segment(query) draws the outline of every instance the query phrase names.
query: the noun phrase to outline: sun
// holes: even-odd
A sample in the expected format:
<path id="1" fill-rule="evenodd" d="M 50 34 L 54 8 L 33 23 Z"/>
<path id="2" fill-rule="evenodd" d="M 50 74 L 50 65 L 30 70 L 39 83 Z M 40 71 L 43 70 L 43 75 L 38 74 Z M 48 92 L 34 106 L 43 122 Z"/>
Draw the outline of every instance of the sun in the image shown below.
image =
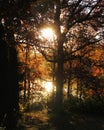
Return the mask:
<path id="1" fill-rule="evenodd" d="M 45 27 L 47 28 L 43 28 L 40 30 L 41 36 L 42 38 L 50 41 L 53 41 L 55 38 L 56 37 L 53 29 L 49 27 Z"/>
<path id="2" fill-rule="evenodd" d="M 45 84 L 45 88 L 48 93 L 52 92 L 53 88 L 52 82 L 46 82 Z"/>

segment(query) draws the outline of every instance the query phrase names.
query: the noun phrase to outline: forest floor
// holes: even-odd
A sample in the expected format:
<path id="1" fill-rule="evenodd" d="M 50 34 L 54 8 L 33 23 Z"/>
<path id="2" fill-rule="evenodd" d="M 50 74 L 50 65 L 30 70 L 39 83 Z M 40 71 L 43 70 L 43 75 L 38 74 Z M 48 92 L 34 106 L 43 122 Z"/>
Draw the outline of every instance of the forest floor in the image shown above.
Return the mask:
<path id="1" fill-rule="evenodd" d="M 76 112 L 78 113 L 71 112 L 67 115 L 63 115 L 62 118 L 58 119 L 54 118 L 51 118 L 51 116 L 47 111 L 47 109 L 43 109 L 45 110 L 33 112 L 29 112 L 23 113 L 23 115 L 20 121 L 21 122 L 22 122 L 21 126 L 20 126 L 19 130 L 104 130 L 104 116 L 100 115 L 84 114 L 80 113 Z"/>

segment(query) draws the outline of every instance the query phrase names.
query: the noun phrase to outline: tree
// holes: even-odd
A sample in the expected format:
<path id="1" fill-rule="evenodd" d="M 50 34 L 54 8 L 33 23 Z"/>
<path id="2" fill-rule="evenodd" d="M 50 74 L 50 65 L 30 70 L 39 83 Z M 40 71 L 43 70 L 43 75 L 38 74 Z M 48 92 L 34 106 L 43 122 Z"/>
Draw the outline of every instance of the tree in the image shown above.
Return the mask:
<path id="1" fill-rule="evenodd" d="M 19 96 L 18 81 L 18 63 L 16 47 L 16 43 L 14 39 L 14 18 L 16 14 L 14 12 L 14 7 L 11 6 L 14 5 L 14 1 L 12 4 L 12 1 L 0 1 L 0 13 L 1 11 L 0 18 L 0 33 L 1 31 L 0 40 L 0 75 L 0 79 L 2 86 L 1 84 L 0 101 L 0 105 L 2 106 L 0 110 L 0 124 L 4 125 L 7 129 L 14 129 L 14 127 L 16 127 L 17 120 L 18 116 L 19 108 L 18 104 L 19 100 Z M 12 7 L 11 9 L 9 8 Z"/>
<path id="2" fill-rule="evenodd" d="M 63 86 L 65 78 L 64 77 L 64 65 L 67 61 L 71 61 L 77 58 L 79 58 L 79 54 L 80 50 L 84 49 L 90 46 L 98 44 L 102 44 L 103 36 L 103 16 L 104 12 L 103 7 L 104 1 L 102 0 L 74 0 L 76 1 L 68 0 L 55 1 L 46 0 L 44 1 L 40 0 L 38 1 L 30 1 L 28 5 L 25 1 L 25 5 L 21 12 L 22 12 L 21 17 L 21 26 L 22 26 L 21 30 L 22 31 L 17 33 L 17 38 L 19 42 L 21 40 L 28 44 L 34 46 L 36 46 L 37 50 L 49 61 L 57 64 L 56 79 L 56 108 L 54 108 L 58 111 L 62 111 L 61 110 L 63 99 Z M 47 26 L 52 27 L 55 31 L 55 33 L 56 37 L 54 42 L 54 46 L 52 45 L 53 41 L 49 41 L 40 37 L 40 29 Z M 80 33 L 80 36 L 78 36 L 78 33 Z"/>

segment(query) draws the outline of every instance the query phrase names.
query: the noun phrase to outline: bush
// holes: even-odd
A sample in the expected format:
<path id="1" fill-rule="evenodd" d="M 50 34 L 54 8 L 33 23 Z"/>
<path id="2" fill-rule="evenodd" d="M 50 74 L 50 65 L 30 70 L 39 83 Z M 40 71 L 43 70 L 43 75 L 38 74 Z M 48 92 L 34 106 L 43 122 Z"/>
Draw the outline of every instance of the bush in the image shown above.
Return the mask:
<path id="1" fill-rule="evenodd" d="M 84 100 L 79 100 L 78 98 L 72 97 L 70 100 L 66 101 L 64 105 L 67 112 L 68 111 L 72 110 L 73 111 L 86 113 L 93 114 L 104 114 L 104 98 L 101 100 L 99 100 L 95 98 L 91 98 Z"/>

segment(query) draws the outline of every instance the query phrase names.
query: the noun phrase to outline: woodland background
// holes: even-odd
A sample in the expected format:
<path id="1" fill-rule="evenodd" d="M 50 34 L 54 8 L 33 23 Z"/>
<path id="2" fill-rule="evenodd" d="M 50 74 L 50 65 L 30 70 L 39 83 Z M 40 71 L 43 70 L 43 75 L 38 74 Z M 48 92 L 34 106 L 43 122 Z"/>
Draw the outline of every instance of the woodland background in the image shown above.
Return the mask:
<path id="1" fill-rule="evenodd" d="M 11 130 L 17 127 L 18 121 L 21 118 L 21 114 L 25 112 L 47 109 L 47 112 L 52 114 L 56 122 L 61 130 L 60 125 L 60 119 L 74 111 L 80 113 L 103 115 L 104 113 L 104 0 L 52 0 L 0 0 L 0 122 L 1 126 L 5 126 L 7 130 Z M 54 31 L 53 37 L 48 37 L 48 38 L 41 36 L 41 31 L 39 30 L 44 29 L 50 28 Z M 54 86 L 50 94 L 47 92 L 44 86 L 44 82 L 51 82 Z M 104 128 L 102 124 L 102 129 Z"/>

